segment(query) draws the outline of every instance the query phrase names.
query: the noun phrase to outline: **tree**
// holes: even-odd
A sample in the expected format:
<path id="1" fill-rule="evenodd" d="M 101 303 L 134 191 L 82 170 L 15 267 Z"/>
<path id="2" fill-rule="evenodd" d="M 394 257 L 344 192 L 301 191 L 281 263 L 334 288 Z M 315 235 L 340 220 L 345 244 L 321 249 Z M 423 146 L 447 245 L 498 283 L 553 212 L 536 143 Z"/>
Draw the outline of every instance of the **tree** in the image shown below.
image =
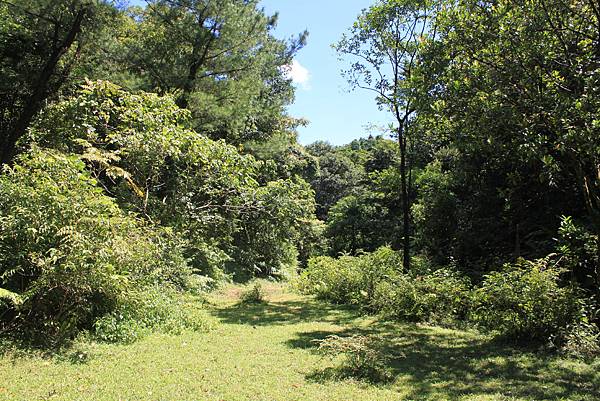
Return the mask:
<path id="1" fill-rule="evenodd" d="M 277 22 L 277 15 L 267 15 L 258 7 L 258 0 L 148 0 L 145 9 L 135 8 L 130 10 L 130 22 L 123 25 L 118 44 L 110 53 L 110 58 L 123 68 L 134 72 L 140 79 L 117 84 L 133 84 L 135 89 L 173 95 L 178 106 L 191 111 L 195 130 L 216 139 L 223 139 L 236 145 L 251 140 L 267 138 L 278 129 L 285 106 L 293 100 L 293 87 L 285 72 L 285 66 L 290 64 L 294 55 L 305 43 L 306 32 L 289 42 L 276 39 L 271 33 Z"/>
<path id="2" fill-rule="evenodd" d="M 600 151 L 598 138 L 600 126 L 596 111 L 600 108 L 600 8 L 595 0 L 537 0 L 522 2 L 503 0 L 491 2 L 465 0 L 450 4 L 438 17 L 438 34 L 436 42 L 431 44 L 432 53 L 428 55 L 431 68 L 423 79 L 429 82 L 425 111 L 445 135 L 454 135 L 451 140 L 478 173 L 491 178 L 489 187 L 504 198 L 504 208 L 510 215 L 516 254 L 525 235 L 533 235 L 540 229 L 530 225 L 523 233 L 524 221 L 544 210 L 552 210 L 558 205 L 565 215 L 584 213 L 598 239 L 596 272 L 590 272 L 600 282 Z M 560 211 L 545 221 L 544 228 L 558 229 Z M 552 198 L 544 205 L 541 201 L 551 194 Z"/>
<path id="3" fill-rule="evenodd" d="M 250 155 L 243 155 L 233 146 L 220 141 L 215 141 L 192 130 L 189 111 L 179 108 L 171 97 L 142 92 L 133 94 L 105 81 L 87 82 L 76 95 L 46 108 L 31 130 L 31 140 L 41 145 L 80 155 L 87 163 L 87 168 L 109 196 L 115 199 L 123 210 L 135 213 L 156 224 L 170 228 L 185 241 L 185 255 L 197 271 L 218 278 L 226 265 L 235 267 L 237 271 L 255 272 L 255 266 L 264 274 L 278 273 L 285 263 L 292 262 L 302 222 L 313 217 L 314 197 L 306 182 L 299 178 L 285 179 L 262 183 L 258 179 L 262 163 Z"/>
<path id="4" fill-rule="evenodd" d="M 2 0 L 0 6 L 0 163 L 10 163 L 17 152 L 17 143 L 24 135 L 32 120 L 44 105 L 45 101 L 56 95 L 68 78 L 88 38 L 100 21 L 99 14 L 103 2 L 95 0 L 26 0 L 14 2 Z"/>
<path id="5" fill-rule="evenodd" d="M 334 47 L 340 55 L 353 59 L 350 69 L 343 73 L 353 88 L 360 88 L 376 93 L 376 100 L 380 108 L 388 110 L 394 117 L 396 125 L 394 129 L 397 140 L 400 157 L 399 166 L 401 179 L 399 191 L 402 204 L 403 224 L 403 266 L 406 271 L 410 268 L 410 249 L 411 237 L 410 220 L 412 177 L 412 164 L 409 156 L 414 137 L 411 131 L 411 120 L 415 111 L 411 82 L 417 61 L 417 55 L 425 36 L 430 32 L 435 36 L 435 28 L 431 25 L 434 14 L 434 2 L 427 0 L 381 0 L 362 13 L 351 29 L 349 35 L 344 35 Z"/>
<path id="6" fill-rule="evenodd" d="M 319 166 L 319 171 L 315 178 L 311 181 L 311 185 L 315 192 L 317 207 L 317 217 L 322 220 L 326 220 L 330 209 L 335 203 L 343 197 L 348 195 L 361 184 L 364 177 L 360 167 L 353 163 L 351 159 L 340 153 L 335 151 L 330 153 L 325 153 L 318 158 Z"/>

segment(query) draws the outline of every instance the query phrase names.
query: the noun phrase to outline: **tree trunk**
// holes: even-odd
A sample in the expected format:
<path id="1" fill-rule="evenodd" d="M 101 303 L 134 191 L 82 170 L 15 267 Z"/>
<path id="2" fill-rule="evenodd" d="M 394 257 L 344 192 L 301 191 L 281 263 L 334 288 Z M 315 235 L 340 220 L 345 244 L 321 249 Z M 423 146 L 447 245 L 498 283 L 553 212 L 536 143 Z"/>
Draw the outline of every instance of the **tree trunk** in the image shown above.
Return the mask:
<path id="1" fill-rule="evenodd" d="M 404 128 L 403 124 L 400 124 L 398 130 L 398 143 L 400 152 L 400 156 L 401 196 L 403 219 L 403 236 L 402 240 L 403 248 L 403 268 L 406 273 L 410 270 L 410 207 L 407 180 L 407 170 L 406 139 L 404 133 Z"/>

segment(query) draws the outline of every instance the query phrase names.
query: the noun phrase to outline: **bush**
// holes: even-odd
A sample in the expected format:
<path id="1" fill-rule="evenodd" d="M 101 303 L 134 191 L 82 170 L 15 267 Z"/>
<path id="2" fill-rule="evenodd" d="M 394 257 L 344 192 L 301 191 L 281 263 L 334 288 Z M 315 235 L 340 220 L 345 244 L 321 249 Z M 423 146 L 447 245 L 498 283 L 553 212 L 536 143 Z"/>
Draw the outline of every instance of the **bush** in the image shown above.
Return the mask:
<path id="1" fill-rule="evenodd" d="M 12 331 L 23 332 L 22 337 L 37 341 L 52 342 L 73 338 L 79 331 L 93 328 L 96 320 L 123 304 L 132 292 L 153 284 L 164 284 L 181 289 L 191 286 L 191 271 L 181 253 L 179 241 L 167 231 L 154 229 L 132 216 L 124 214 L 112 199 L 106 196 L 86 170 L 83 162 L 74 156 L 67 156 L 57 152 L 35 150 L 19 159 L 14 167 L 6 169 L 0 177 L 0 286 L 5 294 L 12 294 L 13 301 L 0 303 L 0 324 Z"/>
<path id="2" fill-rule="evenodd" d="M 235 146 L 212 140 L 193 130 L 190 111 L 178 108 L 172 97 L 140 92 L 133 94 L 107 81 L 86 82 L 76 95 L 45 108 L 30 131 L 29 141 L 71 153 L 80 153 L 88 168 L 123 210 L 140 212 L 150 220 L 170 227 L 185 241 L 183 247 L 190 264 L 202 274 L 220 280 L 230 273 L 241 275 L 240 279 L 255 275 L 280 275 L 294 266 L 297 255 L 294 245 L 299 241 L 301 228 L 314 212 L 314 197 L 309 185 L 301 179 L 292 178 L 263 183 L 260 173 L 265 164 L 248 155 L 242 155 Z"/>
<path id="3" fill-rule="evenodd" d="M 117 306 L 115 310 L 99 319 L 94 324 L 93 333 L 96 338 L 103 341 L 127 343 L 135 341 L 152 332 L 157 331 L 172 334 L 179 334 L 186 330 L 200 331 L 210 328 L 210 321 L 205 311 L 202 307 L 202 300 L 196 296 L 186 295 L 169 288 L 154 286 L 131 291 L 121 304 Z"/>
<path id="4" fill-rule="evenodd" d="M 301 274 L 297 281 L 297 287 L 303 293 L 316 295 L 318 298 L 340 304 L 359 304 L 361 297 L 360 290 L 361 292 L 362 272 L 360 271 L 359 258 L 348 256 L 343 256 L 338 259 L 324 256 L 309 259 L 307 268 Z"/>
<path id="5" fill-rule="evenodd" d="M 562 264 L 568 268 L 581 287 L 589 291 L 600 300 L 600 272 L 597 267 L 600 263 L 598 259 L 598 238 L 589 228 L 577 222 L 570 217 L 562 216 L 561 223 L 558 232 L 557 252 L 563 257 Z"/>
<path id="6" fill-rule="evenodd" d="M 596 325 L 585 322 L 580 322 L 569 328 L 564 337 L 559 339 L 562 343 L 562 345 L 559 344 L 561 351 L 568 355 L 582 359 L 592 358 L 600 355 L 600 331 Z"/>
<path id="7" fill-rule="evenodd" d="M 448 269 L 441 269 L 422 275 L 414 275 L 402 274 L 389 281 L 382 281 L 378 283 L 372 302 L 372 307 L 386 316 L 406 321 L 449 324 L 466 316 L 469 305 L 470 285 L 468 279 Z"/>
<path id="8" fill-rule="evenodd" d="M 375 336 L 354 335 L 349 337 L 342 337 L 335 335 L 330 335 L 322 340 L 314 340 L 319 343 L 318 351 L 330 357 L 335 357 L 341 355 L 345 357 L 343 364 L 339 369 L 338 375 L 344 376 L 373 381 L 386 381 L 392 378 L 390 370 L 388 366 L 390 359 L 389 354 L 379 351 L 381 339 Z"/>
<path id="9" fill-rule="evenodd" d="M 240 294 L 240 303 L 245 304 L 254 304 L 261 303 L 265 302 L 265 293 L 261 284 L 259 281 L 255 281 L 251 286 Z"/>
<path id="10" fill-rule="evenodd" d="M 473 308 L 471 312 L 471 319 L 482 328 L 496 332 L 503 337 L 519 341 L 546 341 L 565 332 L 567 328 L 583 320 L 585 308 L 576 288 L 571 286 L 561 287 L 559 283 L 562 270 L 549 257 L 533 261 L 520 260 L 514 264 L 505 265 L 503 270 L 486 275 L 480 287 L 473 292 Z"/>
<path id="11" fill-rule="evenodd" d="M 468 307 L 469 283 L 467 279 L 448 269 L 430 271 L 424 260 L 419 259 L 415 265 L 415 270 L 409 273 L 401 272 L 401 254 L 387 247 L 383 247 L 372 253 L 366 253 L 357 257 L 343 256 L 338 259 L 327 257 L 312 258 L 309 262 L 308 267 L 301 275 L 298 281 L 298 287 L 301 292 L 313 294 L 322 299 L 337 303 L 357 305 L 370 312 L 382 313 L 386 316 L 401 320 L 445 322 L 465 315 Z"/>

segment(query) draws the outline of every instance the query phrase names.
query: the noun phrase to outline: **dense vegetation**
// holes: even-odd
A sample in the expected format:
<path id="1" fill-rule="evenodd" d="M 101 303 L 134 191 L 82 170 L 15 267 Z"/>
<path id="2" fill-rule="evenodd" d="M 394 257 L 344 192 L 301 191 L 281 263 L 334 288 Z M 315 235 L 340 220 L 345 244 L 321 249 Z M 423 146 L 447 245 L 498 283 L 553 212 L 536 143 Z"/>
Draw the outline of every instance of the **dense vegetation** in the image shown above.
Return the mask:
<path id="1" fill-rule="evenodd" d="M 2 1 L 2 152 L 4 164 L 0 188 L 1 227 L 0 308 L 1 331 L 34 342 L 64 341 L 84 330 L 110 340 L 132 340 L 152 326 L 203 328 L 201 314 L 176 312 L 188 308 L 184 293 L 199 293 L 230 277 L 242 280 L 256 275 L 284 277 L 294 272 L 298 258 L 306 260 L 310 253 L 314 198 L 309 185 L 296 175 L 277 170 L 274 161 L 241 153 L 242 143 L 278 136 L 295 141 L 294 120 L 286 115 L 283 107 L 293 99 L 293 88 L 284 68 L 304 41 L 304 35 L 289 42 L 277 41 L 270 33 L 277 17 L 265 16 L 255 2 L 235 1 L 214 3 L 163 1 L 150 2 L 146 8 L 118 8 L 107 2 L 86 1 L 78 2 L 33 1 L 16 4 Z"/>
<path id="2" fill-rule="evenodd" d="M 337 146 L 321 141 L 303 147 L 297 141 L 296 128 L 307 122 L 288 116 L 286 108 L 294 99 L 294 88 L 286 71 L 307 38 L 305 33 L 286 41 L 273 37 L 277 16 L 266 15 L 256 0 L 149 0 L 145 7 L 124 7 L 100 0 L 27 0 L 16 3 L 0 0 L 0 334 L 17 340 L 46 345 L 61 344 L 84 333 L 106 341 L 133 341 L 154 330 L 174 332 L 207 328 L 201 295 L 227 281 L 266 277 L 284 280 L 300 274 L 294 281 L 300 291 L 389 319 L 477 329 L 515 342 L 548 345 L 585 357 L 599 353 L 600 247 L 600 10 L 594 0 L 542 0 L 514 1 L 378 0 L 364 12 L 334 47 L 349 64 L 344 74 L 352 87 L 374 92 L 377 104 L 395 119 L 386 134 Z M 242 297 L 246 305 L 261 304 L 264 295 L 256 285 Z M 333 338 L 322 347 L 355 348 L 345 340 Z M 359 351 L 368 343 L 357 337 Z"/>

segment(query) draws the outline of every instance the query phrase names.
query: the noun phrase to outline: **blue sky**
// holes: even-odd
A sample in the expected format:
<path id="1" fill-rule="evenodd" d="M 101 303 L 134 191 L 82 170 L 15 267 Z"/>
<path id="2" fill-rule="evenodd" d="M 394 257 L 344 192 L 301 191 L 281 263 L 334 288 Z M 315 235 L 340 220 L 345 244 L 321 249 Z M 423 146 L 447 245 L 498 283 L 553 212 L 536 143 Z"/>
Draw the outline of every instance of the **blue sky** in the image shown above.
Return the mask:
<path id="1" fill-rule="evenodd" d="M 344 64 L 339 61 L 335 52 L 331 47 L 352 24 L 362 9 L 372 4 L 373 0 L 262 0 L 261 4 L 269 15 L 279 11 L 279 20 L 275 36 L 285 38 L 301 32 L 306 29 L 309 33 L 307 46 L 298 53 L 296 60 L 309 73 L 307 82 L 297 84 L 296 99 L 295 103 L 289 107 L 289 113 L 295 117 L 306 117 L 310 122 L 309 126 L 299 128 L 299 141 L 306 145 L 316 140 L 326 140 L 334 144 L 343 144 L 359 137 L 368 135 L 365 125 L 372 124 L 384 125 L 390 119 L 385 113 L 378 110 L 372 94 L 362 90 L 350 92 L 347 82 L 341 77 L 340 72 Z"/>
<path id="2" fill-rule="evenodd" d="M 289 106 L 289 112 L 292 116 L 306 118 L 311 122 L 308 126 L 299 128 L 299 142 L 306 144 L 319 140 L 326 140 L 333 144 L 345 144 L 356 138 L 367 136 L 369 133 L 366 126 L 371 124 L 384 125 L 391 121 L 385 112 L 379 112 L 372 94 L 362 90 L 350 92 L 348 84 L 340 75 L 340 70 L 344 67 L 331 47 L 352 24 L 360 12 L 372 4 L 373 0 L 261 0 L 260 4 L 269 15 L 279 11 L 279 18 L 275 36 L 282 39 L 297 35 L 305 30 L 309 31 L 308 43 L 297 55 L 294 65 L 294 74 L 297 89 L 295 103 Z M 132 3 L 141 3 L 141 0 L 133 0 Z"/>

